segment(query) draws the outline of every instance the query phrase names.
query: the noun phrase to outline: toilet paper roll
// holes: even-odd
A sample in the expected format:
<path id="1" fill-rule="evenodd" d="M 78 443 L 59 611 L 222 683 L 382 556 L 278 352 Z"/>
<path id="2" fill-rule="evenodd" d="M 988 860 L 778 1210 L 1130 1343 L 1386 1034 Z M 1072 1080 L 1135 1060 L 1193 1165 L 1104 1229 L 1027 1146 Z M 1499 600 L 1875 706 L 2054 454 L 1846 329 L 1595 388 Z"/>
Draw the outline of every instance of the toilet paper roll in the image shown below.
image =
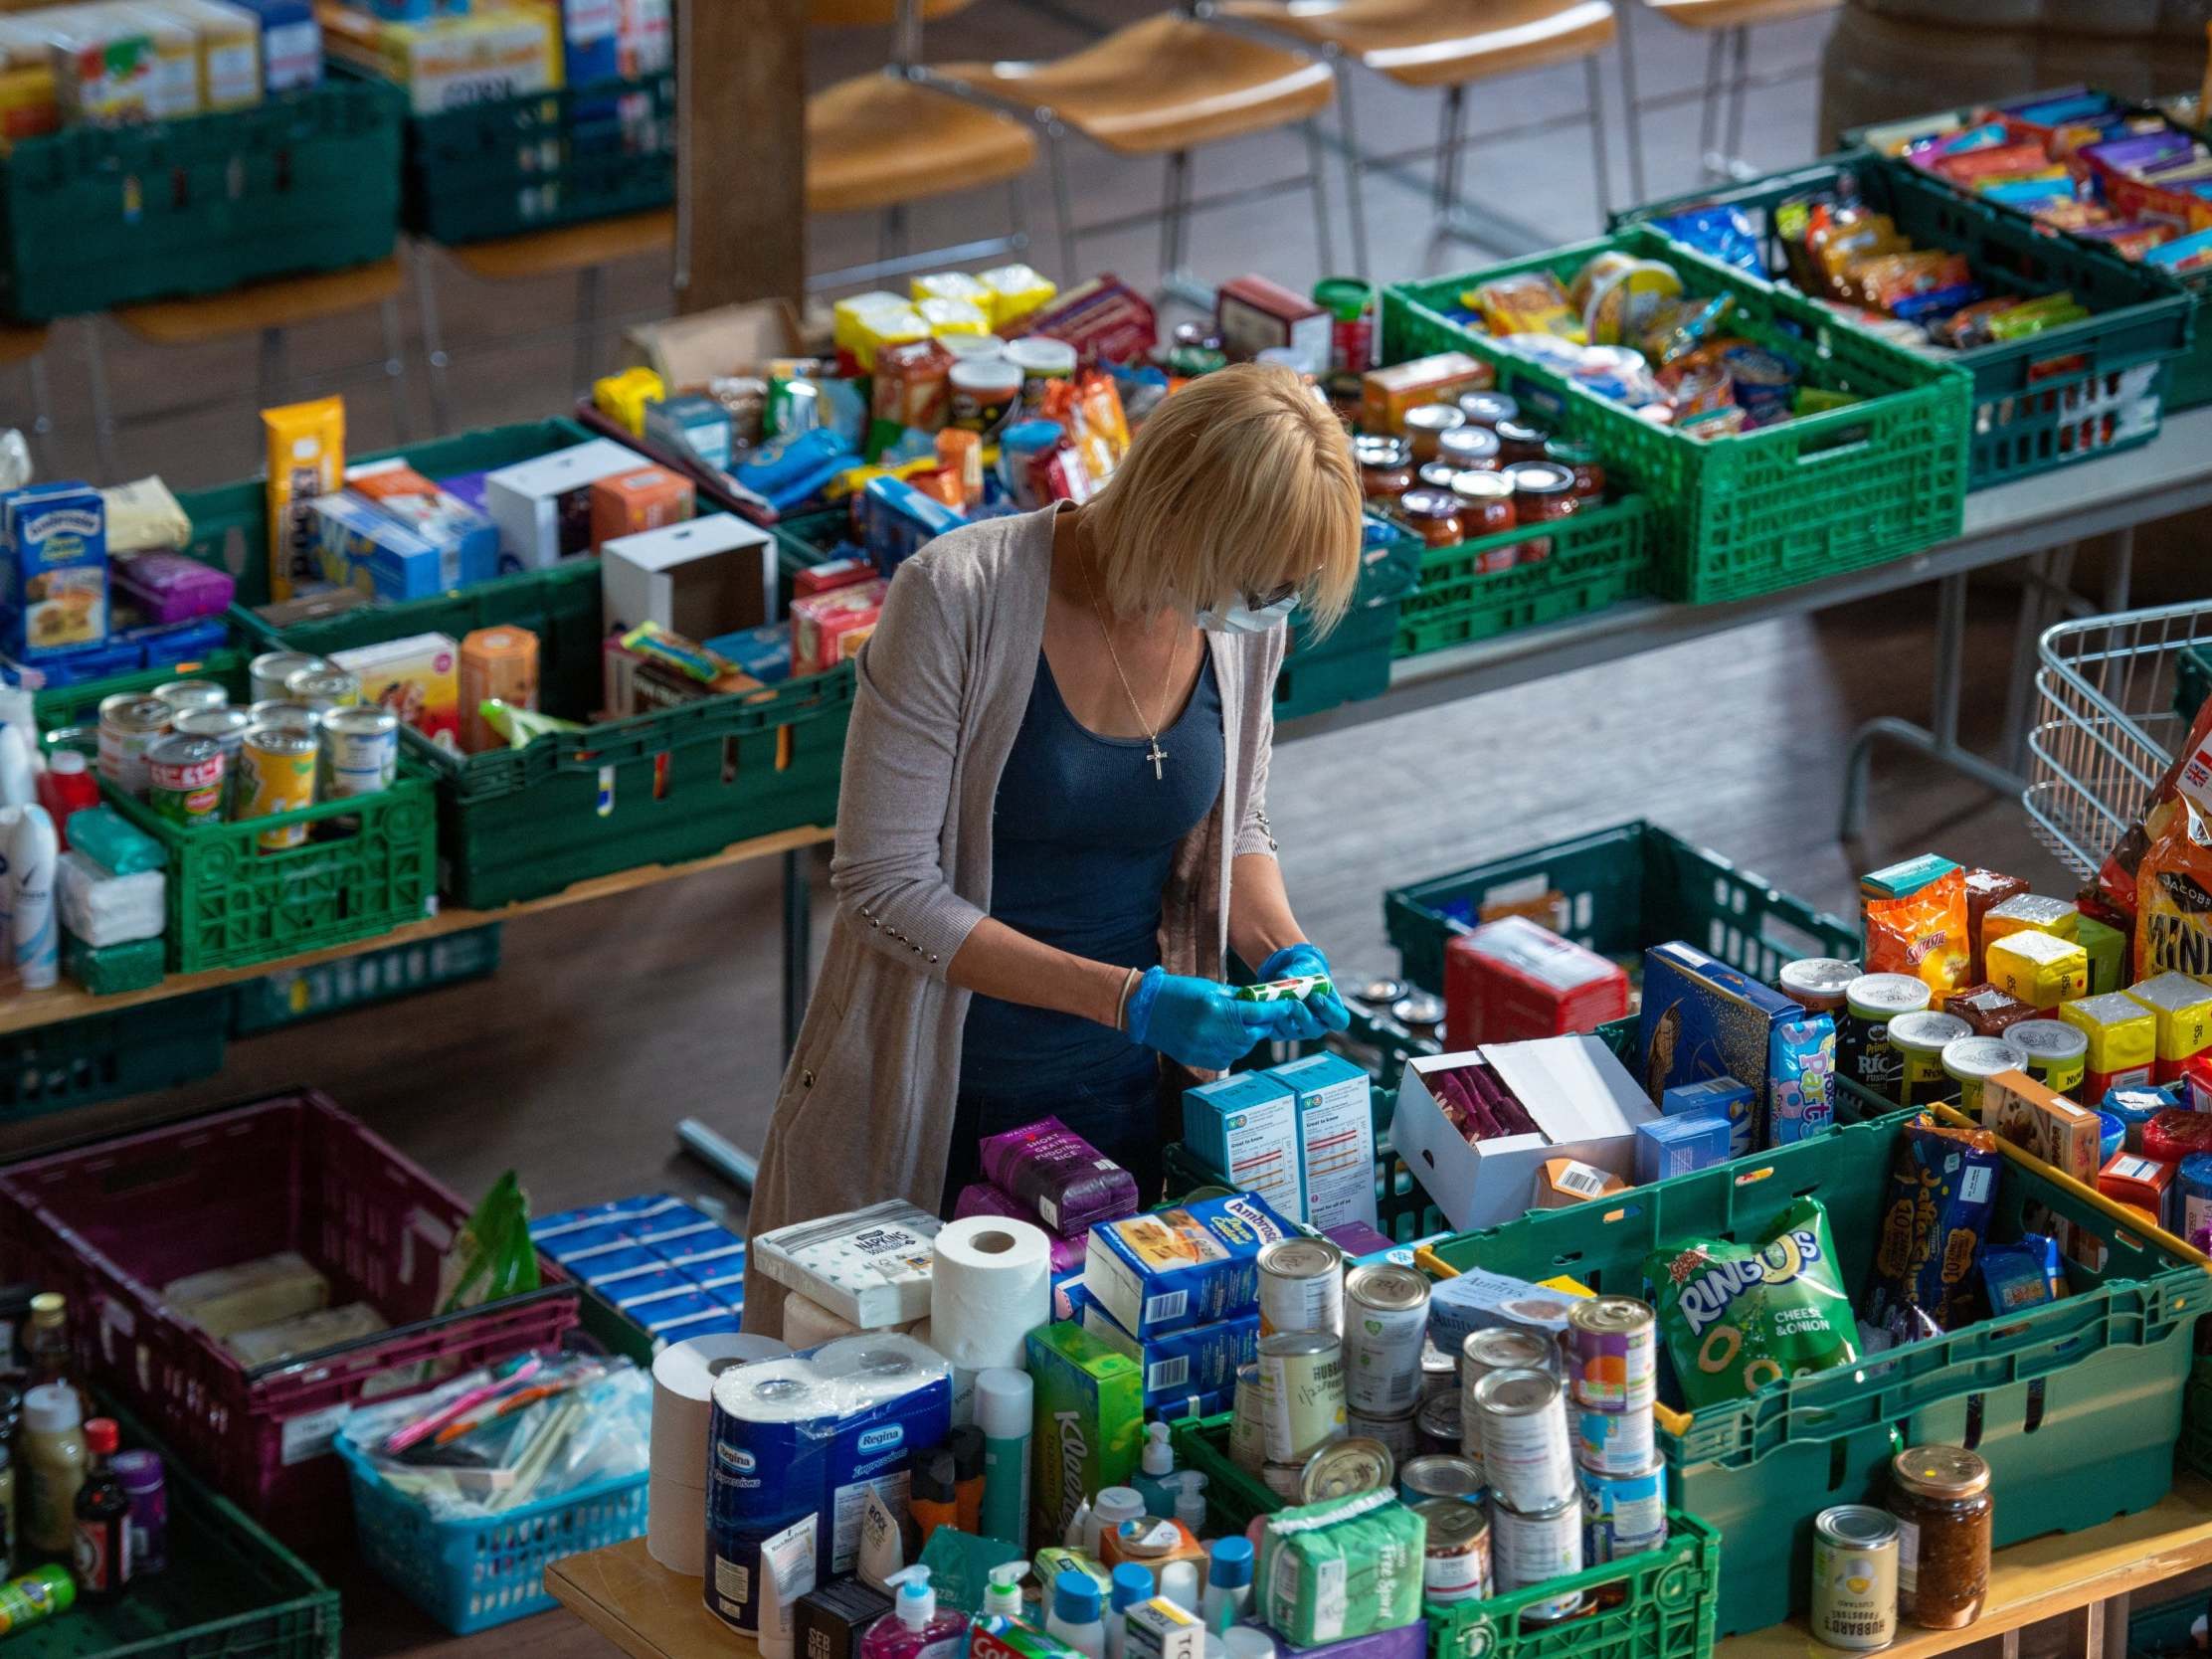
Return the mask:
<path id="1" fill-rule="evenodd" d="M 655 1472 L 648 1481 L 647 1551 L 655 1562 L 670 1570 L 691 1577 L 703 1576 L 707 1548 L 705 1523 L 707 1494 L 701 1489 L 684 1485 L 672 1477 Z"/>
<path id="2" fill-rule="evenodd" d="M 957 1428 L 968 1426 L 975 1420 L 978 1369 L 951 1366 L 953 1388 L 951 1426 Z M 918 1324 L 913 1333 L 918 1340 L 934 1349 L 932 1322 L 925 1319 Z"/>
<path id="3" fill-rule="evenodd" d="M 956 1367 L 973 1371 L 995 1367 L 1023 1368 L 1027 1332 L 1051 1320 L 1050 1241 L 1040 1227 L 1018 1220 L 995 1216 L 975 1216 L 947 1223 L 938 1234 L 932 1268 L 931 1319 L 932 1345 Z"/>
<path id="4" fill-rule="evenodd" d="M 773 1338 L 752 1334 L 724 1333 L 691 1339 L 663 1349 L 652 1364 L 653 1393 L 648 1467 L 655 1480 L 665 1477 L 681 1485 L 703 1490 L 706 1480 L 712 1391 L 715 1378 L 730 1369 L 788 1355 L 787 1344 Z"/>

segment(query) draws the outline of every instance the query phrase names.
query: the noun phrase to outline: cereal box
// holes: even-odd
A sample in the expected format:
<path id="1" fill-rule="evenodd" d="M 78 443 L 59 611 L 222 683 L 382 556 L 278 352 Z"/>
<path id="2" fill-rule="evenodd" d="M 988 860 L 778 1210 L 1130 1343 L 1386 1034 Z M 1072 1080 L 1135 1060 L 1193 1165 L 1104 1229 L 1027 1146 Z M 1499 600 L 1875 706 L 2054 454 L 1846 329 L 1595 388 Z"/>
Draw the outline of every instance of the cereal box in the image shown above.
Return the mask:
<path id="1" fill-rule="evenodd" d="M 355 673 L 361 681 L 361 702 L 387 708 L 441 745 L 459 751 L 458 645 L 449 636 L 430 633 L 328 653 L 332 662 Z"/>
<path id="2" fill-rule="evenodd" d="M 1663 1102 L 1666 1090 L 1680 1084 L 1716 1078 L 1734 1078 L 1755 1089 L 1753 1125 L 1771 1121 L 1770 1038 L 1774 1025 L 1804 1016 L 1798 1004 L 1693 946 L 1677 941 L 1646 950 L 1638 1048 L 1644 1058 L 1646 1092 L 1655 1106 Z"/>
<path id="3" fill-rule="evenodd" d="M 0 607 L 5 609 L 8 653 L 19 661 L 30 661 L 102 644 L 108 635 L 108 563 L 105 549 L 103 504 L 98 491 L 82 482 L 55 482 L 30 486 L 4 497 L 5 558 L 0 560 Z"/>
<path id="4" fill-rule="evenodd" d="M 1192 1325 L 1211 1323 L 1254 1307 L 1258 1294 L 1257 1256 L 1264 1246 L 1297 1230 L 1256 1195 L 1236 1194 L 1092 1226 L 1087 1245 L 1085 1289 L 1124 1329 L 1141 1338 Z"/>

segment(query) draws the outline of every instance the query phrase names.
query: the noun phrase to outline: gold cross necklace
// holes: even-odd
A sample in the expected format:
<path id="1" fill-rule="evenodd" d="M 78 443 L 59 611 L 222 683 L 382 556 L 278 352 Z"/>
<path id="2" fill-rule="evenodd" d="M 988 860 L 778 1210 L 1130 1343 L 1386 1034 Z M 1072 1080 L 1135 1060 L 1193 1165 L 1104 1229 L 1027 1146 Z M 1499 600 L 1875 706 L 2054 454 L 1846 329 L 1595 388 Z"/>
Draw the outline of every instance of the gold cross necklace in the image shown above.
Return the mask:
<path id="1" fill-rule="evenodd" d="M 1163 765 L 1168 756 L 1160 744 L 1158 727 L 1146 718 L 1119 660 L 1105 613 L 1098 599 L 1088 563 L 1091 545 L 1087 532 L 1078 520 L 1076 535 L 1079 568 L 1112 664 L 1139 724 L 1146 732 L 1149 745 L 1144 758 L 1151 763 L 1157 781 L 1164 781 Z"/>

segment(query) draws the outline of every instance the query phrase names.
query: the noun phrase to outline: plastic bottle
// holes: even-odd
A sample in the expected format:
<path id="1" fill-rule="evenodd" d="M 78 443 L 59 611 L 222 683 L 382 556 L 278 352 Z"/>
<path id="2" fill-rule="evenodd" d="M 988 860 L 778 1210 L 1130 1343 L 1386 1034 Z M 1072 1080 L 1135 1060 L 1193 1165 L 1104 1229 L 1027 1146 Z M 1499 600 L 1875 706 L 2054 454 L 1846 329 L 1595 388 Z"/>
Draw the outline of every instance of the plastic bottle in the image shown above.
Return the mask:
<path id="1" fill-rule="evenodd" d="M 1265 1630 L 1249 1624 L 1234 1624 L 1222 1634 L 1221 1639 L 1228 1659 L 1276 1659 L 1276 1645 L 1271 1635 Z"/>
<path id="2" fill-rule="evenodd" d="M 14 723 L 0 725 L 0 804 L 24 806 L 36 803 L 36 775 L 30 750 L 26 745 L 22 731 Z"/>
<path id="3" fill-rule="evenodd" d="M 48 1383 L 70 1383 L 74 1389 L 71 1374 L 73 1361 L 68 1330 L 68 1304 L 64 1294 L 49 1291 L 33 1295 L 30 1305 L 31 1318 L 24 1342 L 30 1387 Z"/>
<path id="4" fill-rule="evenodd" d="M 100 803 L 98 787 L 83 753 L 63 748 L 53 754 L 46 769 L 36 779 L 36 798 L 54 820 L 60 843 L 65 850 L 69 848 L 68 822 L 74 813 L 95 807 Z"/>
<path id="5" fill-rule="evenodd" d="M 909 1514 L 923 1546 L 938 1528 L 957 1525 L 957 1489 L 954 1454 L 949 1447 L 940 1446 L 920 1454 L 913 1462 L 910 1481 Z"/>
<path id="6" fill-rule="evenodd" d="M 1098 1528 L 1088 1499 L 1080 1500 L 1076 1510 L 1071 1514 L 1063 1535 L 1063 1547 L 1088 1555 L 1095 1555 Z"/>
<path id="7" fill-rule="evenodd" d="M 1046 1622 L 1046 1633 L 1092 1659 L 1106 1659 L 1106 1636 L 1101 1614 L 1100 1586 L 1091 1575 L 1070 1568 L 1059 1573 L 1052 1584 L 1051 1605 Z M 863 1654 L 862 1659 L 875 1659 L 872 1655 Z"/>
<path id="8" fill-rule="evenodd" d="M 74 1572 L 81 1597 L 91 1602 L 110 1601 L 121 1593 L 132 1572 L 131 1553 L 130 1500 L 108 1463 L 119 1447 L 119 1430 L 112 1418 L 92 1418 L 83 1429 L 88 1458 L 83 1482 L 75 1497 Z"/>
<path id="9" fill-rule="evenodd" d="M 1196 1564 L 1188 1560 L 1169 1561 L 1160 1567 L 1159 1578 L 1161 1595 L 1194 1616 L 1198 1617 L 1201 1603 L 1198 1571 Z"/>
<path id="10" fill-rule="evenodd" d="M 1170 1425 L 1164 1421 L 1151 1423 L 1146 1429 L 1146 1439 L 1142 1451 L 1140 1472 L 1130 1483 L 1143 1502 L 1145 1514 L 1161 1519 L 1174 1519 L 1176 1490 L 1172 1482 L 1175 1466 Z"/>
<path id="11" fill-rule="evenodd" d="M 82 1415 L 76 1391 L 65 1383 L 47 1383 L 27 1390 L 22 1445 L 28 1489 L 23 1535 L 33 1550 L 60 1557 L 72 1555 L 75 1541 L 75 1500 L 85 1477 L 86 1447 L 81 1428 Z"/>
<path id="12" fill-rule="evenodd" d="M 1086 1524 L 1085 1551 L 1095 1559 L 1100 1558 L 1101 1536 L 1112 1532 L 1124 1522 L 1143 1518 L 1146 1513 L 1144 1500 L 1138 1492 L 1128 1486 L 1111 1486 L 1102 1489 L 1093 1501 L 1091 1518 Z"/>
<path id="13" fill-rule="evenodd" d="M 998 1621 L 1016 1623 L 1021 1621 L 1025 1606 L 1020 1581 L 1026 1569 L 1022 1561 L 1001 1563 L 989 1569 L 982 1610 L 985 1618 L 994 1621 L 993 1629 L 1001 1627 Z"/>
<path id="14" fill-rule="evenodd" d="M 954 1610 L 939 1611 L 928 1567 L 916 1565 L 891 1575 L 886 1584 L 895 1585 L 892 1614 L 873 1623 L 862 1638 L 859 1659 L 957 1659 L 965 1648 L 971 1620 L 967 1614 Z"/>
<path id="15" fill-rule="evenodd" d="M 1207 1516 L 1207 1502 L 1205 1494 L 1208 1479 L 1202 1472 L 1186 1469 L 1173 1478 L 1177 1489 L 1173 1517 L 1195 1535 L 1204 1532 Z"/>
<path id="16" fill-rule="evenodd" d="M 948 1441 L 954 1464 L 957 1527 L 972 1536 L 982 1536 L 982 1512 L 985 1488 L 985 1436 L 973 1423 L 954 1427 Z"/>
<path id="17" fill-rule="evenodd" d="M 1215 1540 L 1209 1547 L 1207 1577 L 1200 1610 L 1202 1621 L 1209 1630 L 1225 1633 L 1241 1619 L 1251 1599 L 1255 1551 L 1245 1536 L 1237 1535 Z"/>
<path id="18" fill-rule="evenodd" d="M 1030 1438 L 1033 1420 L 1033 1383 L 1025 1372 L 996 1367 L 978 1373 L 976 1387 L 976 1423 L 985 1437 L 985 1483 L 981 1529 L 982 1535 L 1007 1542 L 1027 1553 Z"/>
<path id="19" fill-rule="evenodd" d="M 68 1569 L 59 1566 L 46 1566 L 0 1585 L 0 1636 L 5 1636 L 70 1610 L 76 1602 L 76 1585 Z"/>
<path id="20" fill-rule="evenodd" d="M 58 982 L 60 969 L 59 929 L 54 890 L 59 847 L 53 823 L 45 809 L 34 804 L 23 807 L 10 838 L 7 873 L 13 889 L 11 906 L 14 959 L 21 986 L 26 989 L 49 989 Z"/>
<path id="21" fill-rule="evenodd" d="M 1123 1659 L 1127 1633 L 1125 1614 L 1128 1608 L 1151 1597 L 1154 1592 L 1152 1576 L 1145 1568 L 1133 1563 L 1122 1563 L 1113 1568 L 1109 1592 L 1109 1616 L 1106 1622 L 1107 1659 Z"/>

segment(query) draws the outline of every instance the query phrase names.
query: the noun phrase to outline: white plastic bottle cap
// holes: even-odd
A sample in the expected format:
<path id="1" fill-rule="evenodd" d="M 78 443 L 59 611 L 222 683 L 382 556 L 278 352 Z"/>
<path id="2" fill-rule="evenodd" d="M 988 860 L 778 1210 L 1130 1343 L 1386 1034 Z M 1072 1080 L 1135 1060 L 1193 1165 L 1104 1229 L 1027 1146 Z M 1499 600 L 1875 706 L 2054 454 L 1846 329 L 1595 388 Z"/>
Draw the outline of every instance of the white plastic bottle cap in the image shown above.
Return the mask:
<path id="1" fill-rule="evenodd" d="M 64 1383 L 47 1383 L 30 1388 L 24 1395 L 24 1427 L 31 1432 L 54 1433 L 77 1428 L 83 1419 L 76 1389 Z"/>
<path id="2" fill-rule="evenodd" d="M 1223 1634 L 1222 1639 L 1227 1659 L 1274 1659 L 1276 1650 L 1274 1641 L 1265 1631 L 1250 1625 L 1238 1624 L 1232 1626 Z"/>
<path id="3" fill-rule="evenodd" d="M 1101 1489 L 1092 1506 L 1102 1532 L 1109 1531 L 1127 1521 L 1141 1518 L 1147 1513 L 1143 1499 L 1135 1489 L 1125 1486 L 1112 1486 Z"/>
<path id="4" fill-rule="evenodd" d="M 1027 1373 L 1008 1368 L 989 1368 L 977 1374 L 975 1389 L 975 1421 L 988 1439 L 1023 1438 L 1031 1432 L 1033 1416 L 1033 1383 Z"/>
<path id="5" fill-rule="evenodd" d="M 1172 1472 L 1175 1466 L 1173 1448 L 1170 1440 L 1171 1428 L 1167 1422 L 1155 1422 L 1147 1427 L 1141 1465 L 1143 1473 L 1150 1477 L 1164 1476 Z"/>
<path id="6" fill-rule="evenodd" d="M 1159 1576 L 1162 1596 L 1196 1616 L 1199 1600 L 1198 1568 L 1189 1559 L 1167 1562 L 1160 1569 Z"/>

